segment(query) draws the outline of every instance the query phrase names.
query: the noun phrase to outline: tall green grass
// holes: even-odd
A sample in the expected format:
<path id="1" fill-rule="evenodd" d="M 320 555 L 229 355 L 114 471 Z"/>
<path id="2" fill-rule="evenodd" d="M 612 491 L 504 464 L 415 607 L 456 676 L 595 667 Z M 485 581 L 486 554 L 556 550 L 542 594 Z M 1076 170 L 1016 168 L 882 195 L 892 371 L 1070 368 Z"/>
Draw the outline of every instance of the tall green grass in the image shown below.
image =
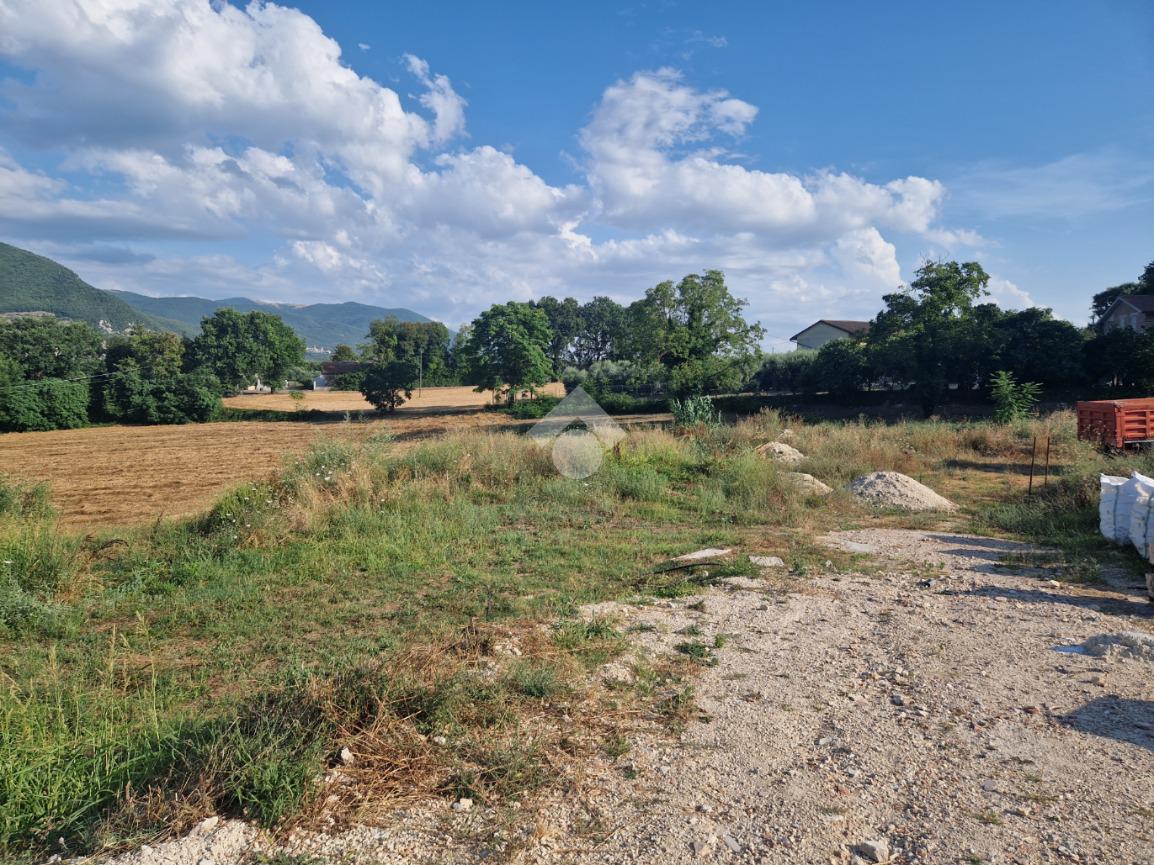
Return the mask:
<path id="1" fill-rule="evenodd" d="M 28 485 L 0 478 L 0 633 L 14 636 L 29 632 L 55 632 L 64 626 L 61 610 L 54 600 L 62 590 L 71 586 L 80 568 L 81 540 L 58 531 L 46 488 L 40 485 Z"/>

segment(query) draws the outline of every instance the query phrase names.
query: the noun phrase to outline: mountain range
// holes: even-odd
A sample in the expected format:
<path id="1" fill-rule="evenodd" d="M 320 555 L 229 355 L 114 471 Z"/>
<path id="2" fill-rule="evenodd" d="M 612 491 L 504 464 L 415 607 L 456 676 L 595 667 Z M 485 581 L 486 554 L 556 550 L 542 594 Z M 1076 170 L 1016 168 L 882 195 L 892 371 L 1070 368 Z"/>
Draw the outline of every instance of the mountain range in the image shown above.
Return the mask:
<path id="1" fill-rule="evenodd" d="M 0 313 L 48 312 L 62 318 L 87 322 L 106 331 L 120 332 L 132 324 L 194 336 L 198 332 L 201 319 L 226 306 L 240 312 L 261 311 L 278 315 L 300 335 L 312 351 L 329 351 L 338 343 L 357 344 L 367 337 L 370 321 L 392 317 L 405 321 L 425 322 L 431 319 L 405 308 L 385 308 L 353 302 L 298 305 L 266 302 L 240 297 L 215 300 L 196 297 L 153 297 L 126 291 L 99 289 L 85 282 L 74 272 L 53 260 L 5 243 L 0 243 Z"/>

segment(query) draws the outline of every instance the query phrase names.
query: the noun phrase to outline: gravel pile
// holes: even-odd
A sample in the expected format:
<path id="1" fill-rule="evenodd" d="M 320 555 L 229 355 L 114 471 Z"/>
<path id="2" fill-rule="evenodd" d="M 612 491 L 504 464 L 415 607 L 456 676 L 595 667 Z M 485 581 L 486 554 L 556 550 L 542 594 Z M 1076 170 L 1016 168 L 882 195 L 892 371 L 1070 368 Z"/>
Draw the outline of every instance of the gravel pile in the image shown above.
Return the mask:
<path id="1" fill-rule="evenodd" d="M 155 845 L 145 844 L 138 849 L 115 857 L 107 861 L 106 865 L 204 865 L 207 861 L 218 865 L 240 862 L 258 848 L 260 832 L 254 827 L 239 820 L 223 820 L 214 816 L 202 821 L 183 837 Z"/>
<path id="2" fill-rule="evenodd" d="M 810 474 L 799 472 L 790 472 L 788 475 L 802 491 L 808 495 L 824 496 L 832 493 L 832 488 L 817 478 Z"/>
<path id="3" fill-rule="evenodd" d="M 798 465 L 806 459 L 804 454 L 790 445 L 780 442 L 769 442 L 756 448 L 755 452 L 774 461 L 787 465 Z"/>
<path id="4" fill-rule="evenodd" d="M 1138 632 L 1125 632 L 1121 633 L 1093 636 L 1083 644 L 1082 649 L 1088 655 L 1112 659 L 1121 658 L 1154 661 L 1154 635 Z"/>
<path id="5" fill-rule="evenodd" d="M 909 511 L 930 511 L 934 510 L 953 511 L 957 509 L 956 505 L 933 490 L 910 477 L 897 472 L 879 471 L 856 479 L 850 485 L 851 492 L 859 499 L 869 504 L 881 507 L 896 508 Z"/>

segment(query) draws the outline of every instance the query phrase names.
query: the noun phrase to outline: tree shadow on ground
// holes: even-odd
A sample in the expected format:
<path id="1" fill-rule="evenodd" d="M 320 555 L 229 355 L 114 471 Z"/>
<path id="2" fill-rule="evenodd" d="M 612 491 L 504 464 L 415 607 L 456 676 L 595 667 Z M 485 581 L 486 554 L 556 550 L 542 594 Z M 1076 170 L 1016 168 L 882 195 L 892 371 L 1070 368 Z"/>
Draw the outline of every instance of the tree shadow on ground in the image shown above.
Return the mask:
<path id="1" fill-rule="evenodd" d="M 1114 594 L 1068 594 L 1032 588 L 1012 588 L 1001 586 L 986 586 L 967 590 L 944 590 L 942 594 L 961 597 L 1001 598 L 1032 603 L 1046 603 L 1069 606 L 1087 610 L 1093 610 L 1112 615 L 1150 619 L 1154 614 L 1154 606 L 1148 600 L 1144 592 L 1134 592 L 1132 597 L 1121 598 Z"/>
<path id="2" fill-rule="evenodd" d="M 1063 724 L 1072 729 L 1128 743 L 1154 751 L 1154 701 L 1124 698 L 1108 695 L 1094 699 L 1068 714 L 1057 719 Z"/>
<path id="3" fill-rule="evenodd" d="M 990 538 L 982 538 L 936 532 L 927 536 L 931 540 L 951 546 L 941 553 L 965 560 L 968 568 L 978 573 L 1006 575 L 1008 569 L 1020 571 L 1033 569 L 1039 572 L 1030 575 L 1039 576 L 1043 567 L 1057 557 L 1057 551 L 1022 542 Z M 1037 558 L 1038 562 L 1009 565 L 1004 563 L 1007 556 L 1015 556 Z"/>
<path id="4" fill-rule="evenodd" d="M 1030 464 L 1006 462 L 1000 463 L 985 463 L 971 460 L 951 459 L 944 462 L 945 467 L 956 469 L 993 474 L 1012 474 L 1026 476 L 1030 474 Z M 1039 463 L 1034 466 L 1035 486 L 1041 485 L 1044 480 L 1044 463 Z M 1059 473 L 1056 466 L 1051 465 L 1049 475 L 1052 480 Z"/>

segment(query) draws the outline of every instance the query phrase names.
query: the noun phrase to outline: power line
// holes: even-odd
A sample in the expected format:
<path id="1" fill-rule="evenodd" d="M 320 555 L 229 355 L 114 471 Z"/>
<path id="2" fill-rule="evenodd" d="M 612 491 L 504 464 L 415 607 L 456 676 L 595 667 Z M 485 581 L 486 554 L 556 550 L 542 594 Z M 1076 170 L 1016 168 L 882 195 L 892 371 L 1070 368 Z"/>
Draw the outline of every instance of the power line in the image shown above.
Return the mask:
<path id="1" fill-rule="evenodd" d="M 1 394 L 38 386 L 41 382 L 49 380 L 71 382 L 77 382 L 92 381 L 113 376 L 119 374 L 122 370 L 117 370 L 112 372 L 108 372 L 73 378 L 62 378 L 52 377 L 43 379 L 29 380 L 5 387 L 0 389 Z M 161 362 L 155 361 L 150 364 L 137 366 L 141 370 L 151 370 Z"/>

